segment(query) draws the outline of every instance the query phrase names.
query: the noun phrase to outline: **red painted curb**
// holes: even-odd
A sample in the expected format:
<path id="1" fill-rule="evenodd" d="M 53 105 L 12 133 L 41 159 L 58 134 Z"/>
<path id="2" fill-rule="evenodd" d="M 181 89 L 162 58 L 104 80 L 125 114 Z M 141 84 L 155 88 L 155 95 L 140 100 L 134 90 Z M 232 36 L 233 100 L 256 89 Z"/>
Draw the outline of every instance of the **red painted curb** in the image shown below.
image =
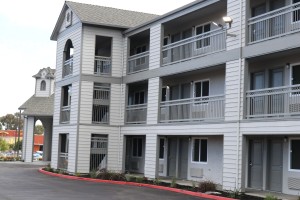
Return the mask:
<path id="1" fill-rule="evenodd" d="M 106 180 L 89 178 L 79 177 L 66 175 L 54 173 L 46 171 L 41 168 L 38 171 L 43 174 L 66 179 L 73 180 L 77 180 L 93 182 L 100 183 L 105 183 L 121 185 L 127 185 L 134 186 L 145 187 L 154 189 L 158 189 L 168 191 L 179 193 L 192 196 L 205 198 L 215 200 L 232 200 L 231 198 L 221 197 L 207 194 L 203 193 L 195 192 L 184 190 L 179 189 L 175 188 L 171 188 L 162 186 L 148 184 L 142 183 L 129 182 L 119 181 Z"/>

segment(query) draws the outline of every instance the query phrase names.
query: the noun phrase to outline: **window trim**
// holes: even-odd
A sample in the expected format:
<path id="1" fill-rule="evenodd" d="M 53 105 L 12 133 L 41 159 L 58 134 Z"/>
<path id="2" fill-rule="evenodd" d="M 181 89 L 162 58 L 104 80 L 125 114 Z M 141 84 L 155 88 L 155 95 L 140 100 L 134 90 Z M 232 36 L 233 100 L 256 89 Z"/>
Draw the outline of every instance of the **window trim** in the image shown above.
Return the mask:
<path id="1" fill-rule="evenodd" d="M 291 149 L 291 141 L 294 140 L 300 140 L 300 138 L 298 137 L 291 137 L 290 139 L 289 137 L 288 144 L 288 171 L 293 172 L 300 172 L 300 169 L 292 169 L 291 166 L 291 152 L 292 154 Z"/>
<path id="2" fill-rule="evenodd" d="M 192 137 L 191 144 L 191 163 L 196 164 L 208 164 L 208 141 L 209 141 L 207 137 Z M 194 162 L 193 157 L 194 143 L 196 139 L 199 139 L 200 141 L 202 140 L 206 140 L 207 142 L 207 146 L 206 153 L 207 151 L 206 159 L 207 157 L 206 162 L 201 161 L 201 152 L 200 150 L 199 152 L 199 161 L 195 161 Z M 199 146 L 200 149 L 201 150 L 201 146 Z"/>
<path id="3" fill-rule="evenodd" d="M 192 97 L 195 98 L 209 97 L 210 96 L 211 86 L 210 79 L 203 79 L 195 81 L 194 80 L 193 87 L 193 93 Z M 196 97 L 196 83 L 202 82 L 200 83 L 206 82 L 207 80 L 209 85 L 208 90 L 209 90 L 208 94 L 209 92 L 208 96 L 202 96 L 202 93 L 201 96 L 200 97 Z M 203 84 L 201 84 L 201 89 L 204 89 L 203 88 Z M 204 91 L 202 90 L 201 90 L 201 92 Z"/>
<path id="4" fill-rule="evenodd" d="M 42 80 L 40 84 L 40 91 L 46 91 L 46 81 L 44 80 Z M 45 83 L 44 84 L 44 85 L 41 84 Z"/>
<path id="5" fill-rule="evenodd" d="M 210 22 L 203 23 L 196 26 L 195 25 L 194 32 L 194 37 L 195 37 L 197 36 L 196 31 L 197 33 L 197 28 L 199 27 L 203 27 L 203 31 L 204 31 L 204 26 L 206 25 L 210 25 L 210 30 L 208 32 L 210 32 L 212 31 L 212 21 L 208 21 Z M 197 41 L 199 40 L 195 41 L 195 44 L 194 49 L 197 50 L 209 47 L 211 46 L 211 42 L 209 42 L 209 45 L 203 46 L 199 48 L 197 48 Z M 205 39 L 201 39 L 201 41 L 207 39 L 206 37 Z M 204 32 L 202 34 L 207 33 L 207 32 Z M 202 35 L 200 34 L 198 34 L 198 35 Z M 210 41 L 210 38 L 209 39 Z"/>

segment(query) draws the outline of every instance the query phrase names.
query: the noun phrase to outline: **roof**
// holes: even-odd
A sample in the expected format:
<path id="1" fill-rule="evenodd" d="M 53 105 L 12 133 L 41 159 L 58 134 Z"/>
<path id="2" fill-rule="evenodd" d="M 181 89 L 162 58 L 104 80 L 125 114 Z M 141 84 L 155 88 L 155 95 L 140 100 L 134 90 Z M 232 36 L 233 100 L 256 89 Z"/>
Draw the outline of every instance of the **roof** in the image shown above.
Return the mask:
<path id="1" fill-rule="evenodd" d="M 59 28 L 63 21 L 64 15 L 65 10 L 66 12 L 66 6 L 70 8 L 76 15 L 80 19 L 81 23 L 86 24 L 95 25 L 106 26 L 114 28 L 127 29 L 144 23 L 158 17 L 158 15 L 140 12 L 120 9 L 88 4 L 78 3 L 76 2 L 66 1 L 64 6 L 61 12 L 51 37 L 52 41 L 56 39 L 57 35 L 56 35 L 59 30 Z"/>
<path id="2" fill-rule="evenodd" d="M 54 94 L 53 94 L 49 97 L 37 97 L 34 95 L 30 98 L 22 105 L 18 108 L 24 110 L 22 114 L 22 115 L 33 116 L 53 116 L 54 98 Z"/>
<path id="3" fill-rule="evenodd" d="M 16 130 L 0 130 L 0 137 L 14 137 L 18 136 L 18 131 Z M 23 132 L 24 131 L 20 130 L 20 137 L 23 137 Z"/>
<path id="4" fill-rule="evenodd" d="M 55 76 L 55 69 L 52 69 L 49 67 L 41 69 L 40 69 L 38 73 L 32 77 L 37 78 L 41 78 L 42 76 L 42 74 L 41 74 L 43 70 L 46 70 L 47 73 L 45 77 L 48 78 L 53 78 L 54 80 Z"/>

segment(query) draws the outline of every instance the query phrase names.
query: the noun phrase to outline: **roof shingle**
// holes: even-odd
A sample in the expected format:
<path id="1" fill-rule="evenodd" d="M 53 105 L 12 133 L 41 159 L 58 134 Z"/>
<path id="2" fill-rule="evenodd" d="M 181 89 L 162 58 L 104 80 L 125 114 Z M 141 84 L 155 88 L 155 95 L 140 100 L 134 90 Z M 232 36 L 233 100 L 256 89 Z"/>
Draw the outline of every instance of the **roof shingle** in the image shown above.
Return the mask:
<path id="1" fill-rule="evenodd" d="M 22 115 L 33 116 L 53 116 L 54 98 L 54 94 L 53 94 L 49 97 L 37 97 L 34 95 L 30 98 L 21 106 L 18 108 L 24 110 L 22 114 Z"/>

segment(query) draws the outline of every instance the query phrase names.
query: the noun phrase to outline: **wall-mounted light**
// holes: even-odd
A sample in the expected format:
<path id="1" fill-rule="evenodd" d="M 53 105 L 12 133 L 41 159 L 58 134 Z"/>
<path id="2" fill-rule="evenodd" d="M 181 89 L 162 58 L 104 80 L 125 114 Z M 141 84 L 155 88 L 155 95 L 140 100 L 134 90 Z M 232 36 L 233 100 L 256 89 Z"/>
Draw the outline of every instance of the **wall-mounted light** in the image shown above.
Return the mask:
<path id="1" fill-rule="evenodd" d="M 166 88 L 167 89 L 171 88 L 167 85 Z"/>
<path id="2" fill-rule="evenodd" d="M 289 69 L 290 67 L 290 63 L 286 63 L 286 68 Z"/>
<path id="3" fill-rule="evenodd" d="M 284 142 L 287 142 L 288 141 L 288 137 L 286 135 L 284 138 Z"/>
<path id="4" fill-rule="evenodd" d="M 231 25 L 233 21 L 231 17 L 227 16 L 225 16 L 224 15 L 223 20 L 227 25 L 228 23 L 229 28 L 231 28 Z"/>

